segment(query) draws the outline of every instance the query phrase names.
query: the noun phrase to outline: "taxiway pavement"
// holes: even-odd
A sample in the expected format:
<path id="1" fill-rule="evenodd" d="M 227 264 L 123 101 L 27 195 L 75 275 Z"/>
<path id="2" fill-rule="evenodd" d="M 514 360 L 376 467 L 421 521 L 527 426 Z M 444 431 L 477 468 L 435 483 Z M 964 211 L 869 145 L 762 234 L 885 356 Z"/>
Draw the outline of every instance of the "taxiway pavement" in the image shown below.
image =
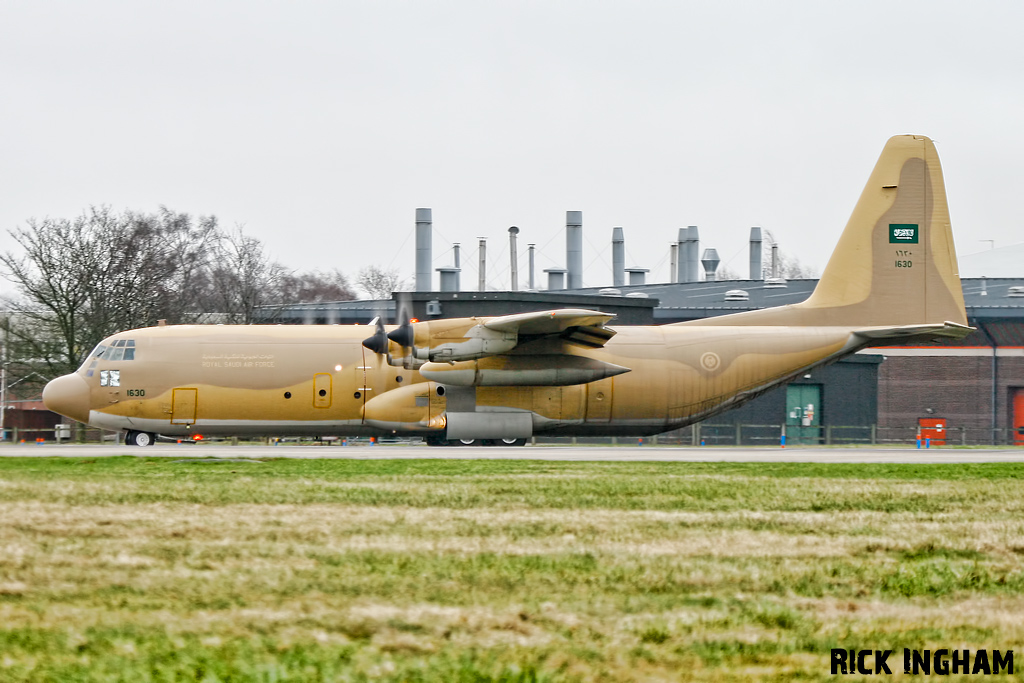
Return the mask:
<path id="1" fill-rule="evenodd" d="M 427 447 L 423 445 L 360 445 L 356 446 L 322 445 L 231 445 L 224 443 L 194 444 L 158 444 L 144 448 L 121 445 L 35 444 L 0 444 L 0 457 L 60 457 L 83 458 L 123 456 L 188 458 L 235 458 L 258 459 L 276 458 L 347 459 L 470 459 L 563 461 L 732 462 L 880 463 L 969 463 L 1024 462 L 1024 448 L 933 448 L 929 449 L 870 447 L 792 447 L 788 448 L 752 447 L 590 446 L 458 447 Z"/>

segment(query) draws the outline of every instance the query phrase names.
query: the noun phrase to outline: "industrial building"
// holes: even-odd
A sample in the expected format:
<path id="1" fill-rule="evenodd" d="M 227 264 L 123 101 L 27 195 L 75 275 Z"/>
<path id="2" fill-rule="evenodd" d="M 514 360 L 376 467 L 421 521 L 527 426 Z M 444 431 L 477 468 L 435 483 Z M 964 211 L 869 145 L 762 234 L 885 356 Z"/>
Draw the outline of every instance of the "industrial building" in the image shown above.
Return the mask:
<path id="1" fill-rule="evenodd" d="M 869 349 L 810 373 L 676 437 L 695 443 L 766 443 L 778 441 L 783 423 L 790 443 L 913 442 L 920 436 L 940 444 L 1024 444 L 1024 264 L 1019 277 L 974 277 L 961 280 L 969 322 L 977 330 L 961 340 Z M 365 324 L 379 315 L 387 322 L 396 321 L 400 310 L 417 319 L 487 316 L 567 307 L 595 309 L 615 314 L 619 325 L 660 325 L 794 303 L 807 299 L 818 280 L 789 280 L 763 275 L 761 229 L 751 228 L 749 280 L 716 280 L 718 257 L 714 248 L 700 251 L 697 227 L 680 228 L 671 252 L 672 283 L 647 284 L 645 268 L 625 268 L 623 228 L 612 228 L 612 287 L 586 288 L 582 287 L 583 212 L 569 211 L 566 218 L 566 268 L 547 269 L 547 290 L 535 291 L 533 244 L 527 249 L 526 291 L 518 290 L 518 228 L 509 228 L 512 286 L 510 291 L 486 291 L 486 244 L 480 243 L 477 288 L 464 291 L 457 247 L 453 265 L 438 268 L 440 289 L 433 289 L 431 246 L 431 209 L 416 210 L 416 291 L 397 293 L 389 300 L 332 302 L 267 308 L 267 321 L 313 324 Z M 985 268 L 973 259 L 971 268 Z"/>

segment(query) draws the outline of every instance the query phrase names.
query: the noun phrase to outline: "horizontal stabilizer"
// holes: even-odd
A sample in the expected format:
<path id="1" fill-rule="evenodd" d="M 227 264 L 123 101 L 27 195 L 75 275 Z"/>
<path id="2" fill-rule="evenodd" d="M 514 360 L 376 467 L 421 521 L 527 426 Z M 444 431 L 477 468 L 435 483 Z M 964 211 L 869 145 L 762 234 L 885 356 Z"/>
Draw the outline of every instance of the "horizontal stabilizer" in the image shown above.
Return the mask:
<path id="1" fill-rule="evenodd" d="M 942 324 L 909 325 L 883 328 L 874 328 L 855 331 L 856 335 L 862 338 L 872 340 L 897 340 L 912 337 L 945 337 L 960 339 L 972 332 L 976 328 L 949 321 Z"/>

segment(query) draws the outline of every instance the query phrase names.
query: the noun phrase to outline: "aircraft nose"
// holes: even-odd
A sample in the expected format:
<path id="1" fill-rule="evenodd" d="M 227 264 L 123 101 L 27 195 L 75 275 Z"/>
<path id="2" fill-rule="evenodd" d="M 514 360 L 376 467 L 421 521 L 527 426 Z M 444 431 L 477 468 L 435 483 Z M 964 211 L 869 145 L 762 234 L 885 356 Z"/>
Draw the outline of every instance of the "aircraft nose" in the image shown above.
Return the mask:
<path id="1" fill-rule="evenodd" d="M 88 383 L 78 374 L 69 374 L 51 380 L 44 388 L 42 394 L 43 402 L 49 410 L 83 423 L 88 422 L 90 408 L 89 403 L 90 393 Z"/>

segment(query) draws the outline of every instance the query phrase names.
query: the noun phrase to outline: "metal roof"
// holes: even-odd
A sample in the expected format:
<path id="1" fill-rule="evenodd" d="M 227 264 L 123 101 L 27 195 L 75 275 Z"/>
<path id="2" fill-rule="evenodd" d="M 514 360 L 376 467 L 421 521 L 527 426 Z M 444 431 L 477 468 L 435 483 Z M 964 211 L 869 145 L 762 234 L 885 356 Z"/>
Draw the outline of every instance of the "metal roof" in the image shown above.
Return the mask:
<path id="1" fill-rule="evenodd" d="M 647 308 L 653 305 L 653 323 L 662 324 L 798 303 L 807 299 L 817 284 L 817 279 L 786 280 L 785 286 L 773 286 L 761 280 L 733 280 L 706 282 L 629 285 L 614 288 L 623 296 L 608 296 L 608 287 L 536 292 L 414 292 L 407 295 L 418 304 L 428 298 L 450 303 L 457 299 L 464 305 L 473 302 L 480 307 L 473 315 L 501 315 L 511 302 L 529 303 L 531 309 L 570 307 L 599 308 Z M 969 320 L 986 322 L 1005 321 L 1024 322 L 1024 278 L 962 278 L 962 288 Z M 368 322 L 379 315 L 391 322 L 397 307 L 394 299 L 291 304 L 265 308 L 267 320 L 285 322 Z M 741 290 L 747 294 L 747 300 L 726 300 L 726 292 Z M 646 300 L 627 297 L 633 293 L 647 294 Z M 598 300 L 590 304 L 590 297 Z"/>

